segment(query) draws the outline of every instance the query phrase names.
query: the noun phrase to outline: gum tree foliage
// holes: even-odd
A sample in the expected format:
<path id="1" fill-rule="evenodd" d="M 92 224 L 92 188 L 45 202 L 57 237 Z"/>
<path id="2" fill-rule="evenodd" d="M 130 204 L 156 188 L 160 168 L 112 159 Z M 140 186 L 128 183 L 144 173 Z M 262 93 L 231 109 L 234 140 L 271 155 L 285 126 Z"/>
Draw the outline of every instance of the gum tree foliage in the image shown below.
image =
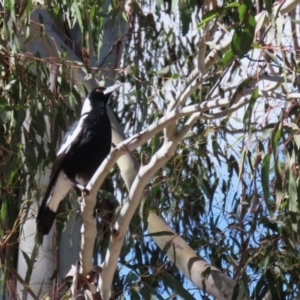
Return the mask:
<path id="1" fill-rule="evenodd" d="M 23 229 L 24 221 L 33 217 L 31 208 L 42 195 L 39 175 L 53 162 L 61 134 L 80 113 L 82 99 L 87 93 L 90 86 L 76 75 L 79 71 L 86 75 L 85 79 L 105 77 L 110 82 L 98 56 L 103 45 L 104 32 L 121 17 L 129 23 L 128 31 L 119 36 L 123 41 L 120 64 L 115 66 L 115 79 L 125 84 L 123 89 L 111 99 L 110 105 L 126 136 L 130 137 L 144 130 L 171 112 L 175 107 L 191 109 L 140 142 L 126 144 L 141 167 L 151 163 L 170 140 L 175 147 L 165 154 L 165 161 L 148 180 L 141 208 L 135 209 L 122 247 L 112 285 L 108 284 L 113 299 L 144 299 L 173 297 L 177 299 L 205 299 L 223 289 L 222 299 L 239 299 L 249 297 L 259 299 L 296 299 L 299 295 L 299 146 L 299 15 L 298 1 L 283 1 L 274 4 L 270 1 L 188 1 L 126 2 L 127 18 L 122 2 L 112 1 L 109 6 L 93 1 L 41 1 L 1 1 L 0 72 L 0 182 L 1 288 L 2 298 L 16 299 L 16 283 L 23 285 L 31 297 L 42 298 L 45 292 L 68 299 L 79 289 L 75 283 L 71 289 L 59 279 L 56 288 L 39 294 L 38 290 L 26 289 L 32 272 L 40 272 L 31 253 L 18 252 L 19 242 L 26 233 Z M 93 255 L 94 265 L 100 265 L 106 256 L 109 241 L 114 242 L 114 222 L 118 218 L 121 207 L 131 196 L 120 172 L 121 166 L 114 165 L 103 183 L 94 214 L 98 221 L 98 232 Z M 42 17 L 33 21 L 32 14 L 39 8 L 50 16 L 51 28 L 62 40 L 65 46 L 49 53 L 46 46 L 31 48 L 35 35 L 50 38 Z M 195 279 L 192 258 L 186 264 L 182 262 L 174 232 L 180 236 L 194 252 L 194 259 L 206 262 L 210 267 L 198 270 L 201 277 Z M 69 197 L 65 202 L 57 223 L 54 251 L 58 251 L 61 243 L 60 237 L 71 215 L 78 207 Z M 154 214 L 168 222 L 163 229 L 153 231 L 150 217 Z M 26 260 L 27 278 L 21 278 L 17 268 L 18 254 Z M 214 267 L 218 268 L 226 277 L 213 277 Z M 99 286 L 103 298 L 108 300 L 105 284 Z M 205 279 L 214 278 L 215 287 L 210 287 Z M 187 257 L 192 254 L 184 248 Z M 97 300 L 95 290 L 89 287 Z M 59 262 L 54 269 L 59 272 Z M 48 47 L 55 47 L 49 42 Z"/>

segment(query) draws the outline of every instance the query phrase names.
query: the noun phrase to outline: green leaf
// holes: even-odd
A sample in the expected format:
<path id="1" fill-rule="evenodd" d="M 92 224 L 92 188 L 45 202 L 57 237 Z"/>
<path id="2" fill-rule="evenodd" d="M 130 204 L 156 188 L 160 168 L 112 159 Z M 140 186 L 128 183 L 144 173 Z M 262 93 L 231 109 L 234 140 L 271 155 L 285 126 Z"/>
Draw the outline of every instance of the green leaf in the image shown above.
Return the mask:
<path id="1" fill-rule="evenodd" d="M 163 283 L 164 281 L 165 285 L 175 292 L 175 293 L 181 297 L 186 300 L 195 300 L 195 298 L 185 289 L 184 289 L 183 285 L 178 282 L 173 276 L 165 272 L 163 272 L 162 275 Z"/>
<path id="2" fill-rule="evenodd" d="M 196 0 L 184 0 L 177 2 L 177 3 L 179 10 L 181 23 L 182 35 L 186 35 L 189 29 L 192 19 L 192 14 L 196 7 L 197 7 L 201 4 Z"/>
<path id="3" fill-rule="evenodd" d="M 5 124 L 10 120 L 12 115 L 11 111 L 8 111 L 0 110 L 0 120 L 1 120 L 3 124 Z"/>
<path id="4" fill-rule="evenodd" d="M 267 54 L 267 57 L 268 55 L 270 59 L 277 65 L 281 65 L 278 59 L 274 54 L 267 50 L 266 49 L 265 54 Z"/>
<path id="5" fill-rule="evenodd" d="M 160 231 L 158 232 L 152 233 L 143 235 L 144 237 L 151 236 L 173 236 L 175 235 L 174 232 L 170 231 Z"/>
<path id="6" fill-rule="evenodd" d="M 247 151 L 247 147 L 244 147 L 242 152 L 241 155 L 239 166 L 239 176 L 238 176 L 241 181 L 244 172 L 244 168 L 247 155 L 248 149 Z"/>
<path id="7" fill-rule="evenodd" d="M 197 29 L 201 29 L 205 23 L 206 24 L 209 21 L 219 16 L 220 10 L 211 10 L 204 14 L 204 15 L 200 23 L 197 25 Z"/>
<path id="8" fill-rule="evenodd" d="M 221 61 L 221 65 L 224 66 L 228 65 L 233 59 L 234 57 L 233 51 L 231 50 L 230 50 L 226 52 Z"/>
<path id="9" fill-rule="evenodd" d="M 276 124 L 272 133 L 271 140 L 272 148 L 273 154 L 274 152 L 274 156 L 276 159 L 278 155 L 279 141 L 282 136 L 282 122 L 280 122 Z"/>
<path id="10" fill-rule="evenodd" d="M 248 106 L 243 119 L 243 122 L 246 127 L 247 125 L 249 130 L 251 124 L 251 120 L 253 109 L 257 99 L 258 99 L 259 93 L 258 87 L 256 87 L 253 91 L 251 95 L 251 98 Z"/>
<path id="11" fill-rule="evenodd" d="M 280 13 L 276 20 L 276 32 L 277 30 L 276 39 L 277 45 L 283 44 L 282 43 L 283 28 L 285 23 L 285 18 Z"/>
<path id="12" fill-rule="evenodd" d="M 144 280 L 143 284 L 146 288 L 148 293 L 147 298 L 145 296 L 144 299 L 149 299 L 149 294 L 155 296 L 155 299 L 162 300 L 166 299 L 165 298 L 161 296 L 163 295 L 159 294 L 159 292 L 146 282 Z"/>
<path id="13" fill-rule="evenodd" d="M 135 282 L 139 280 L 139 278 L 135 272 L 132 271 L 128 273 L 124 282 L 124 284 L 131 285 L 135 283 Z"/>
<path id="14" fill-rule="evenodd" d="M 239 84 L 234 94 L 233 95 L 231 100 L 230 101 L 230 106 L 231 106 L 235 103 L 241 99 L 236 99 L 238 96 L 243 90 L 243 89 L 248 87 L 250 82 L 253 80 L 251 78 L 247 78 L 245 79 L 240 83 Z"/>
<path id="15" fill-rule="evenodd" d="M 270 160 L 270 155 L 268 152 L 264 157 L 262 163 L 261 179 L 262 183 L 263 192 L 266 204 L 267 202 L 268 204 L 270 192 L 269 191 L 269 178 Z"/>
<path id="16" fill-rule="evenodd" d="M 264 270 L 263 273 L 266 274 L 266 271 L 267 273 L 269 263 L 270 257 L 269 253 L 267 252 L 264 260 L 263 269 Z"/>
<path id="17" fill-rule="evenodd" d="M 273 6 L 273 1 L 271 0 L 264 0 L 262 1 L 266 4 L 265 5 L 267 11 L 270 15 L 272 14 Z"/>
<path id="18" fill-rule="evenodd" d="M 158 70 L 155 72 L 158 77 L 163 78 L 161 77 L 165 77 L 170 73 L 170 69 L 171 70 L 169 65 L 165 67 L 160 69 L 161 70 Z"/>
<path id="19" fill-rule="evenodd" d="M 297 134 L 293 136 L 293 140 L 294 140 L 298 150 L 300 150 L 300 135 L 298 134 Z"/>
<path id="20" fill-rule="evenodd" d="M 230 3 L 224 6 L 226 8 L 233 8 L 241 6 L 240 5 L 240 3 L 238 2 L 233 2 L 231 3 Z"/>
<path id="21" fill-rule="evenodd" d="M 300 20 L 291 19 L 292 22 L 298 25 L 300 25 Z"/>
<path id="22" fill-rule="evenodd" d="M 238 28 L 234 33 L 231 44 L 231 48 L 234 54 L 241 58 L 250 50 L 252 43 L 254 35 L 254 32 L 252 35 L 249 31 Z"/>
<path id="23" fill-rule="evenodd" d="M 161 9 L 161 7 L 164 2 L 163 0 L 156 0 L 155 3 L 158 9 Z"/>
<path id="24" fill-rule="evenodd" d="M 7 201 L 3 201 L 1 207 L 1 221 L 3 222 L 7 219 L 8 215 L 7 216 L 8 212 L 8 208 Z M 1 230 L 2 232 L 2 229 Z"/>
<path id="25" fill-rule="evenodd" d="M 82 30 L 83 32 L 84 28 L 81 12 L 78 4 L 78 0 L 74 0 L 73 4 L 74 6 L 75 11 L 77 19 L 79 25 L 81 30 Z M 83 3 L 82 5 L 84 5 Z"/>
<path id="26" fill-rule="evenodd" d="M 232 300 L 236 300 L 240 298 L 238 298 L 240 289 L 240 284 L 236 283 L 234 287 L 233 294 L 231 298 Z"/>
<path id="27" fill-rule="evenodd" d="M 33 264 L 30 258 L 27 254 L 27 253 L 21 250 L 23 256 L 25 261 L 26 261 L 27 267 L 28 267 L 27 272 L 27 273 L 31 273 L 33 266 Z"/>
<path id="28" fill-rule="evenodd" d="M 289 202 L 289 209 L 291 216 L 292 226 L 292 230 L 297 233 L 298 227 L 298 223 L 297 219 L 298 213 L 298 202 L 297 183 L 295 175 L 294 177 L 293 167 L 294 169 L 296 164 L 295 160 L 295 156 L 296 156 L 294 149 L 292 151 L 291 157 L 288 153 L 287 155 L 288 171 L 288 182 Z"/>
<path id="29" fill-rule="evenodd" d="M 282 184 L 281 163 L 279 158 L 278 157 L 279 142 L 282 137 L 282 122 L 276 123 L 273 131 L 271 137 L 272 150 L 274 159 L 275 182 L 275 189 L 276 205 L 276 209 L 279 209 L 280 205 L 282 201 L 282 194 L 283 188 Z"/>
<path id="30" fill-rule="evenodd" d="M 12 89 L 11 88 L 17 81 L 18 80 L 14 79 L 8 83 L 4 88 L 5 91 Z"/>
<path id="31" fill-rule="evenodd" d="M 240 22 L 244 22 L 245 18 L 245 14 L 246 14 L 248 10 L 247 6 L 243 3 L 242 3 L 239 8 L 239 16 Z"/>
<path id="32" fill-rule="evenodd" d="M 253 7 L 252 1 L 246 0 L 239 6 L 239 19 L 240 23 L 236 27 L 231 44 L 231 48 L 234 54 L 241 58 L 250 50 L 254 38 L 255 28 L 256 23 L 254 15 L 252 11 L 252 5 Z"/>

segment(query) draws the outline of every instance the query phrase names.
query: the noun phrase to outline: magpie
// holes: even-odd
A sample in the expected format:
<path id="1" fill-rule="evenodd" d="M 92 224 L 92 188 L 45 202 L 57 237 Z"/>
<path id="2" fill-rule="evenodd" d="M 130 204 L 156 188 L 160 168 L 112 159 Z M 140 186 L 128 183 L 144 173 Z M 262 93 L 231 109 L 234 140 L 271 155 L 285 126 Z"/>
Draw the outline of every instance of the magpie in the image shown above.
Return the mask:
<path id="1" fill-rule="evenodd" d="M 36 221 L 37 225 L 37 230 L 44 235 L 49 233 L 54 222 L 57 210 L 60 203 L 72 187 L 78 188 L 82 190 L 89 181 L 100 165 L 110 152 L 111 144 L 111 126 L 109 118 L 107 114 L 106 107 L 109 97 L 121 85 L 115 85 L 108 88 L 102 87 L 97 87 L 90 92 L 84 102 L 79 120 L 74 123 L 66 134 L 60 147 L 53 165 L 48 186 L 39 209 Z"/>

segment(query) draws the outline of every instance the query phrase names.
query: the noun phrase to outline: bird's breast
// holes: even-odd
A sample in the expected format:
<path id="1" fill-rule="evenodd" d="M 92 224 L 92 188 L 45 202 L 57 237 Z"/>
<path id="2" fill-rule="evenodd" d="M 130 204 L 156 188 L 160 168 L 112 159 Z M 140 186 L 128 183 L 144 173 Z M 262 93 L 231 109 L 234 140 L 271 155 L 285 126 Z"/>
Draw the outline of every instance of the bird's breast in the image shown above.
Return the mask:
<path id="1" fill-rule="evenodd" d="M 74 144 L 65 162 L 64 166 L 64 170 L 68 177 L 74 178 L 77 176 L 82 178 L 87 181 L 89 181 L 100 165 L 109 153 L 111 146 L 111 127 L 110 122 L 108 116 L 103 116 L 100 118 L 96 118 L 92 116 L 85 119 L 85 124 L 84 124 L 82 133 L 76 144 Z"/>

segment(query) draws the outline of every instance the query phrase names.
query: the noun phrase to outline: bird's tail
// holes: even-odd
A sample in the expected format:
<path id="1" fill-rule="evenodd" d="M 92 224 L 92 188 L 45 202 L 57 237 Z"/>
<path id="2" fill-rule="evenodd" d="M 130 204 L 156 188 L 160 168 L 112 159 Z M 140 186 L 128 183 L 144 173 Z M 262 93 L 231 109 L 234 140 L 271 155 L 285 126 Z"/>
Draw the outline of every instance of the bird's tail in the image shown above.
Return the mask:
<path id="1" fill-rule="evenodd" d="M 52 211 L 48 206 L 44 205 L 42 205 L 39 210 L 38 215 L 36 220 L 37 226 L 37 230 L 44 235 L 50 234 L 49 233 L 50 231 L 54 222 L 56 214 L 56 212 Z"/>
<path id="2" fill-rule="evenodd" d="M 36 221 L 37 225 L 37 230 L 45 235 L 49 233 L 54 222 L 58 207 L 60 203 L 73 185 L 71 181 L 66 177 L 63 171 L 60 171 L 57 175 L 52 177 L 46 191 L 40 207 L 38 213 Z"/>

